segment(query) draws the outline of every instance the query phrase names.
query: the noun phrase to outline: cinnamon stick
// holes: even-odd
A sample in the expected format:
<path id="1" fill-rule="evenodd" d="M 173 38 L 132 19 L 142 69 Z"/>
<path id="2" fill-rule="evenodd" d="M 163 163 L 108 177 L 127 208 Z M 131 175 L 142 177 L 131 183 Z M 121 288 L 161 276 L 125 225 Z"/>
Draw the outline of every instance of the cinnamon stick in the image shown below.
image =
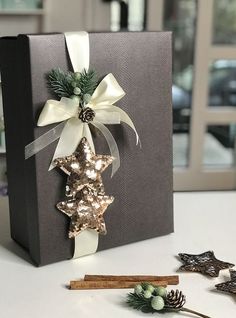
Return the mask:
<path id="1" fill-rule="evenodd" d="M 139 281 L 86 281 L 83 280 L 79 281 L 71 281 L 70 284 L 70 289 L 75 290 L 95 289 L 115 289 L 132 288 L 139 283 L 141 282 Z M 165 287 L 167 286 L 167 282 L 162 280 L 155 280 L 157 281 L 152 281 L 153 284 Z"/>
<path id="2" fill-rule="evenodd" d="M 179 277 L 178 275 L 166 276 L 162 276 L 142 275 L 126 275 L 122 276 L 116 275 L 85 275 L 84 277 L 84 281 L 117 281 L 136 282 L 149 282 L 158 281 L 163 282 L 161 281 L 167 282 L 167 285 L 178 285 L 179 283 Z"/>

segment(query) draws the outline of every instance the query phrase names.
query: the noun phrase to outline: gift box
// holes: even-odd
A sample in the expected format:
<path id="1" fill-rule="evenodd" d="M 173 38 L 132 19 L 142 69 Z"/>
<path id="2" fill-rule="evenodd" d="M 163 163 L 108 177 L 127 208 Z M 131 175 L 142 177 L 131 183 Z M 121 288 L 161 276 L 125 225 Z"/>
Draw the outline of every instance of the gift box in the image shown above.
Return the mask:
<path id="1" fill-rule="evenodd" d="M 173 232 L 172 167 L 172 111 L 171 100 L 172 70 L 172 41 L 170 32 L 123 32 L 119 33 L 89 33 L 90 57 L 90 68 L 95 69 L 101 79 L 109 73 L 113 74 L 126 94 L 116 105 L 128 113 L 134 122 L 141 141 L 141 147 L 136 145 L 133 131 L 126 125 L 107 125 L 117 142 L 120 153 L 121 165 L 115 176 L 111 178 L 109 168 L 103 174 L 103 179 L 107 193 L 115 198 L 104 216 L 108 235 L 99 235 L 98 251 L 163 235 Z M 68 239 L 69 218 L 56 208 L 56 204 L 64 198 L 65 193 L 66 175 L 58 169 L 48 170 L 57 142 L 54 142 L 25 161 L 25 146 L 45 133 L 57 124 L 53 124 L 48 127 L 37 127 L 37 121 L 46 101 L 53 97 L 47 86 L 45 74 L 58 67 L 65 71 L 72 70 L 71 61 L 69 57 L 64 34 L 45 34 L 41 35 L 19 35 L 18 37 L 0 38 L 0 63 L 2 78 L 3 100 L 5 123 L 9 192 L 11 234 L 13 239 L 28 250 L 34 263 L 38 266 L 73 258 L 74 239 Z M 93 136 L 96 152 L 100 154 L 110 154 L 105 139 L 94 130 Z"/>

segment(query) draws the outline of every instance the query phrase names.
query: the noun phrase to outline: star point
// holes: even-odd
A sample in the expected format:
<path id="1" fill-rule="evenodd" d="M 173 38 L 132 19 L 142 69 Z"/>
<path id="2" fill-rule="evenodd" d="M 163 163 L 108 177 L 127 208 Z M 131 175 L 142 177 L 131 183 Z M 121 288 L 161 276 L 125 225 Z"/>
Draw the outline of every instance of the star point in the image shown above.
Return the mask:
<path id="1" fill-rule="evenodd" d="M 232 270 L 230 270 L 230 280 L 223 283 L 222 283 L 215 285 L 216 289 L 221 291 L 229 293 L 236 294 L 236 271 Z"/>
<path id="2" fill-rule="evenodd" d="M 78 192 L 85 187 L 90 187 L 96 191 L 100 188 L 101 193 L 104 193 L 104 188 L 101 175 L 112 162 L 115 159 L 111 156 L 107 155 L 98 155 L 94 154 L 86 138 L 84 136 L 80 142 L 76 150 L 72 155 L 60 158 L 54 159 L 54 164 L 58 167 L 68 175 L 67 184 L 69 191 L 67 191 L 67 196 L 72 197 Z"/>
<path id="3" fill-rule="evenodd" d="M 208 275 L 212 277 L 218 277 L 219 275 L 220 270 L 226 269 L 230 268 L 234 266 L 234 264 L 228 263 L 217 259 L 215 256 L 213 251 L 208 251 L 198 255 L 180 253 L 179 256 L 184 265 L 180 266 L 180 270 L 187 271 L 199 272 L 203 274 Z"/>
<path id="4" fill-rule="evenodd" d="M 106 235 L 106 228 L 104 219 L 103 215 L 108 207 L 113 201 L 115 199 L 111 196 L 103 195 L 98 195 L 94 196 L 90 189 L 85 188 L 80 199 L 75 198 L 70 200 L 60 202 L 57 204 L 57 208 L 71 218 L 69 233 L 69 238 L 73 238 L 84 230 L 88 228 L 96 230 L 100 234 Z"/>
<path id="5" fill-rule="evenodd" d="M 57 208 L 71 218 L 69 233 L 69 238 L 73 238 L 86 229 L 93 229 L 102 234 L 106 234 L 106 227 L 103 215 L 109 205 L 113 202 L 114 197 L 105 195 L 104 185 L 103 184 L 101 174 L 113 161 L 113 157 L 106 155 L 100 155 L 94 154 L 86 138 L 84 136 L 81 140 L 76 150 L 72 155 L 54 160 L 55 165 L 65 172 L 68 175 L 66 187 L 66 195 L 69 199 L 58 203 Z"/>

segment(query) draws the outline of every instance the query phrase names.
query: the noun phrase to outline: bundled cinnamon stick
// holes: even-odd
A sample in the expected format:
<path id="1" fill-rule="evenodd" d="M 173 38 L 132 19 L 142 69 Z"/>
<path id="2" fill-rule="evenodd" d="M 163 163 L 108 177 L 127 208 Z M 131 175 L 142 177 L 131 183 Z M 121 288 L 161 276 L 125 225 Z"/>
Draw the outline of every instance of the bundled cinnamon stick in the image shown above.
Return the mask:
<path id="1" fill-rule="evenodd" d="M 132 288 L 136 285 L 140 283 L 140 281 L 103 281 L 86 281 L 82 280 L 80 281 L 71 281 L 70 284 L 69 288 L 73 290 L 84 289 L 115 289 Z M 158 280 L 160 281 L 152 281 L 153 284 L 165 287 L 166 285 L 167 287 L 167 283 L 166 281 L 162 281 Z"/>
<path id="2" fill-rule="evenodd" d="M 179 277 L 178 275 L 166 276 L 162 276 L 144 275 L 85 275 L 84 277 L 84 281 L 118 281 L 137 282 L 141 282 L 145 281 L 150 282 L 158 281 L 163 282 L 167 282 L 167 285 L 178 285 L 179 283 Z"/>
<path id="3" fill-rule="evenodd" d="M 142 282 L 149 282 L 155 285 L 163 286 L 172 285 L 177 285 L 179 282 L 179 276 L 175 275 L 171 276 L 164 276 L 142 275 L 122 275 L 124 276 L 118 275 L 85 275 L 84 280 L 72 281 L 70 283 L 70 289 L 113 289 L 128 288 L 132 288 L 136 285 Z"/>

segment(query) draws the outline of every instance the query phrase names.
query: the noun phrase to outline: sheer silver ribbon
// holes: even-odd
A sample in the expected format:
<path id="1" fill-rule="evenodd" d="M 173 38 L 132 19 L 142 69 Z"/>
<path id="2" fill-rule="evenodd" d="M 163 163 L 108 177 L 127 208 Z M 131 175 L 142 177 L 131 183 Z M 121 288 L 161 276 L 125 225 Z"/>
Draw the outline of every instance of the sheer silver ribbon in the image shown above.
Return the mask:
<path id="1" fill-rule="evenodd" d="M 95 152 L 94 145 L 89 126 L 89 124 L 83 122 L 77 117 L 80 111 L 79 102 L 72 99 L 63 97 L 60 101 L 54 100 L 48 100 L 43 109 L 38 120 L 37 126 L 44 126 L 59 122 L 63 122 L 58 125 L 25 147 L 25 159 L 29 158 L 59 138 L 59 139 L 49 170 L 54 168 L 53 162 L 55 158 L 67 156 L 73 153 L 76 149 L 82 137 L 86 137 Z M 128 114 L 113 104 L 123 97 L 125 93 L 116 80 L 114 76 L 110 73 L 100 82 L 93 94 L 90 101 L 86 106 L 94 110 L 95 114 L 94 120 L 89 123 L 101 131 L 107 142 L 110 150 L 111 155 L 115 158 L 112 165 L 112 176 L 119 169 L 120 163 L 119 151 L 115 139 L 105 125 L 110 124 L 120 124 L 122 121 L 132 128 L 136 135 L 136 143 L 138 143 L 139 138 L 134 125 Z M 82 64 L 81 60 L 85 59 L 84 67 L 88 65 L 88 55 L 82 54 L 81 58 L 77 62 L 77 56 L 75 53 L 84 40 L 87 44 L 87 41 L 83 31 L 82 34 L 82 40 L 74 42 L 77 39 L 78 33 L 66 33 L 66 41 L 73 67 L 76 72 L 81 71 Z M 80 50 L 89 52 L 89 48 L 85 45 L 86 50 Z"/>

